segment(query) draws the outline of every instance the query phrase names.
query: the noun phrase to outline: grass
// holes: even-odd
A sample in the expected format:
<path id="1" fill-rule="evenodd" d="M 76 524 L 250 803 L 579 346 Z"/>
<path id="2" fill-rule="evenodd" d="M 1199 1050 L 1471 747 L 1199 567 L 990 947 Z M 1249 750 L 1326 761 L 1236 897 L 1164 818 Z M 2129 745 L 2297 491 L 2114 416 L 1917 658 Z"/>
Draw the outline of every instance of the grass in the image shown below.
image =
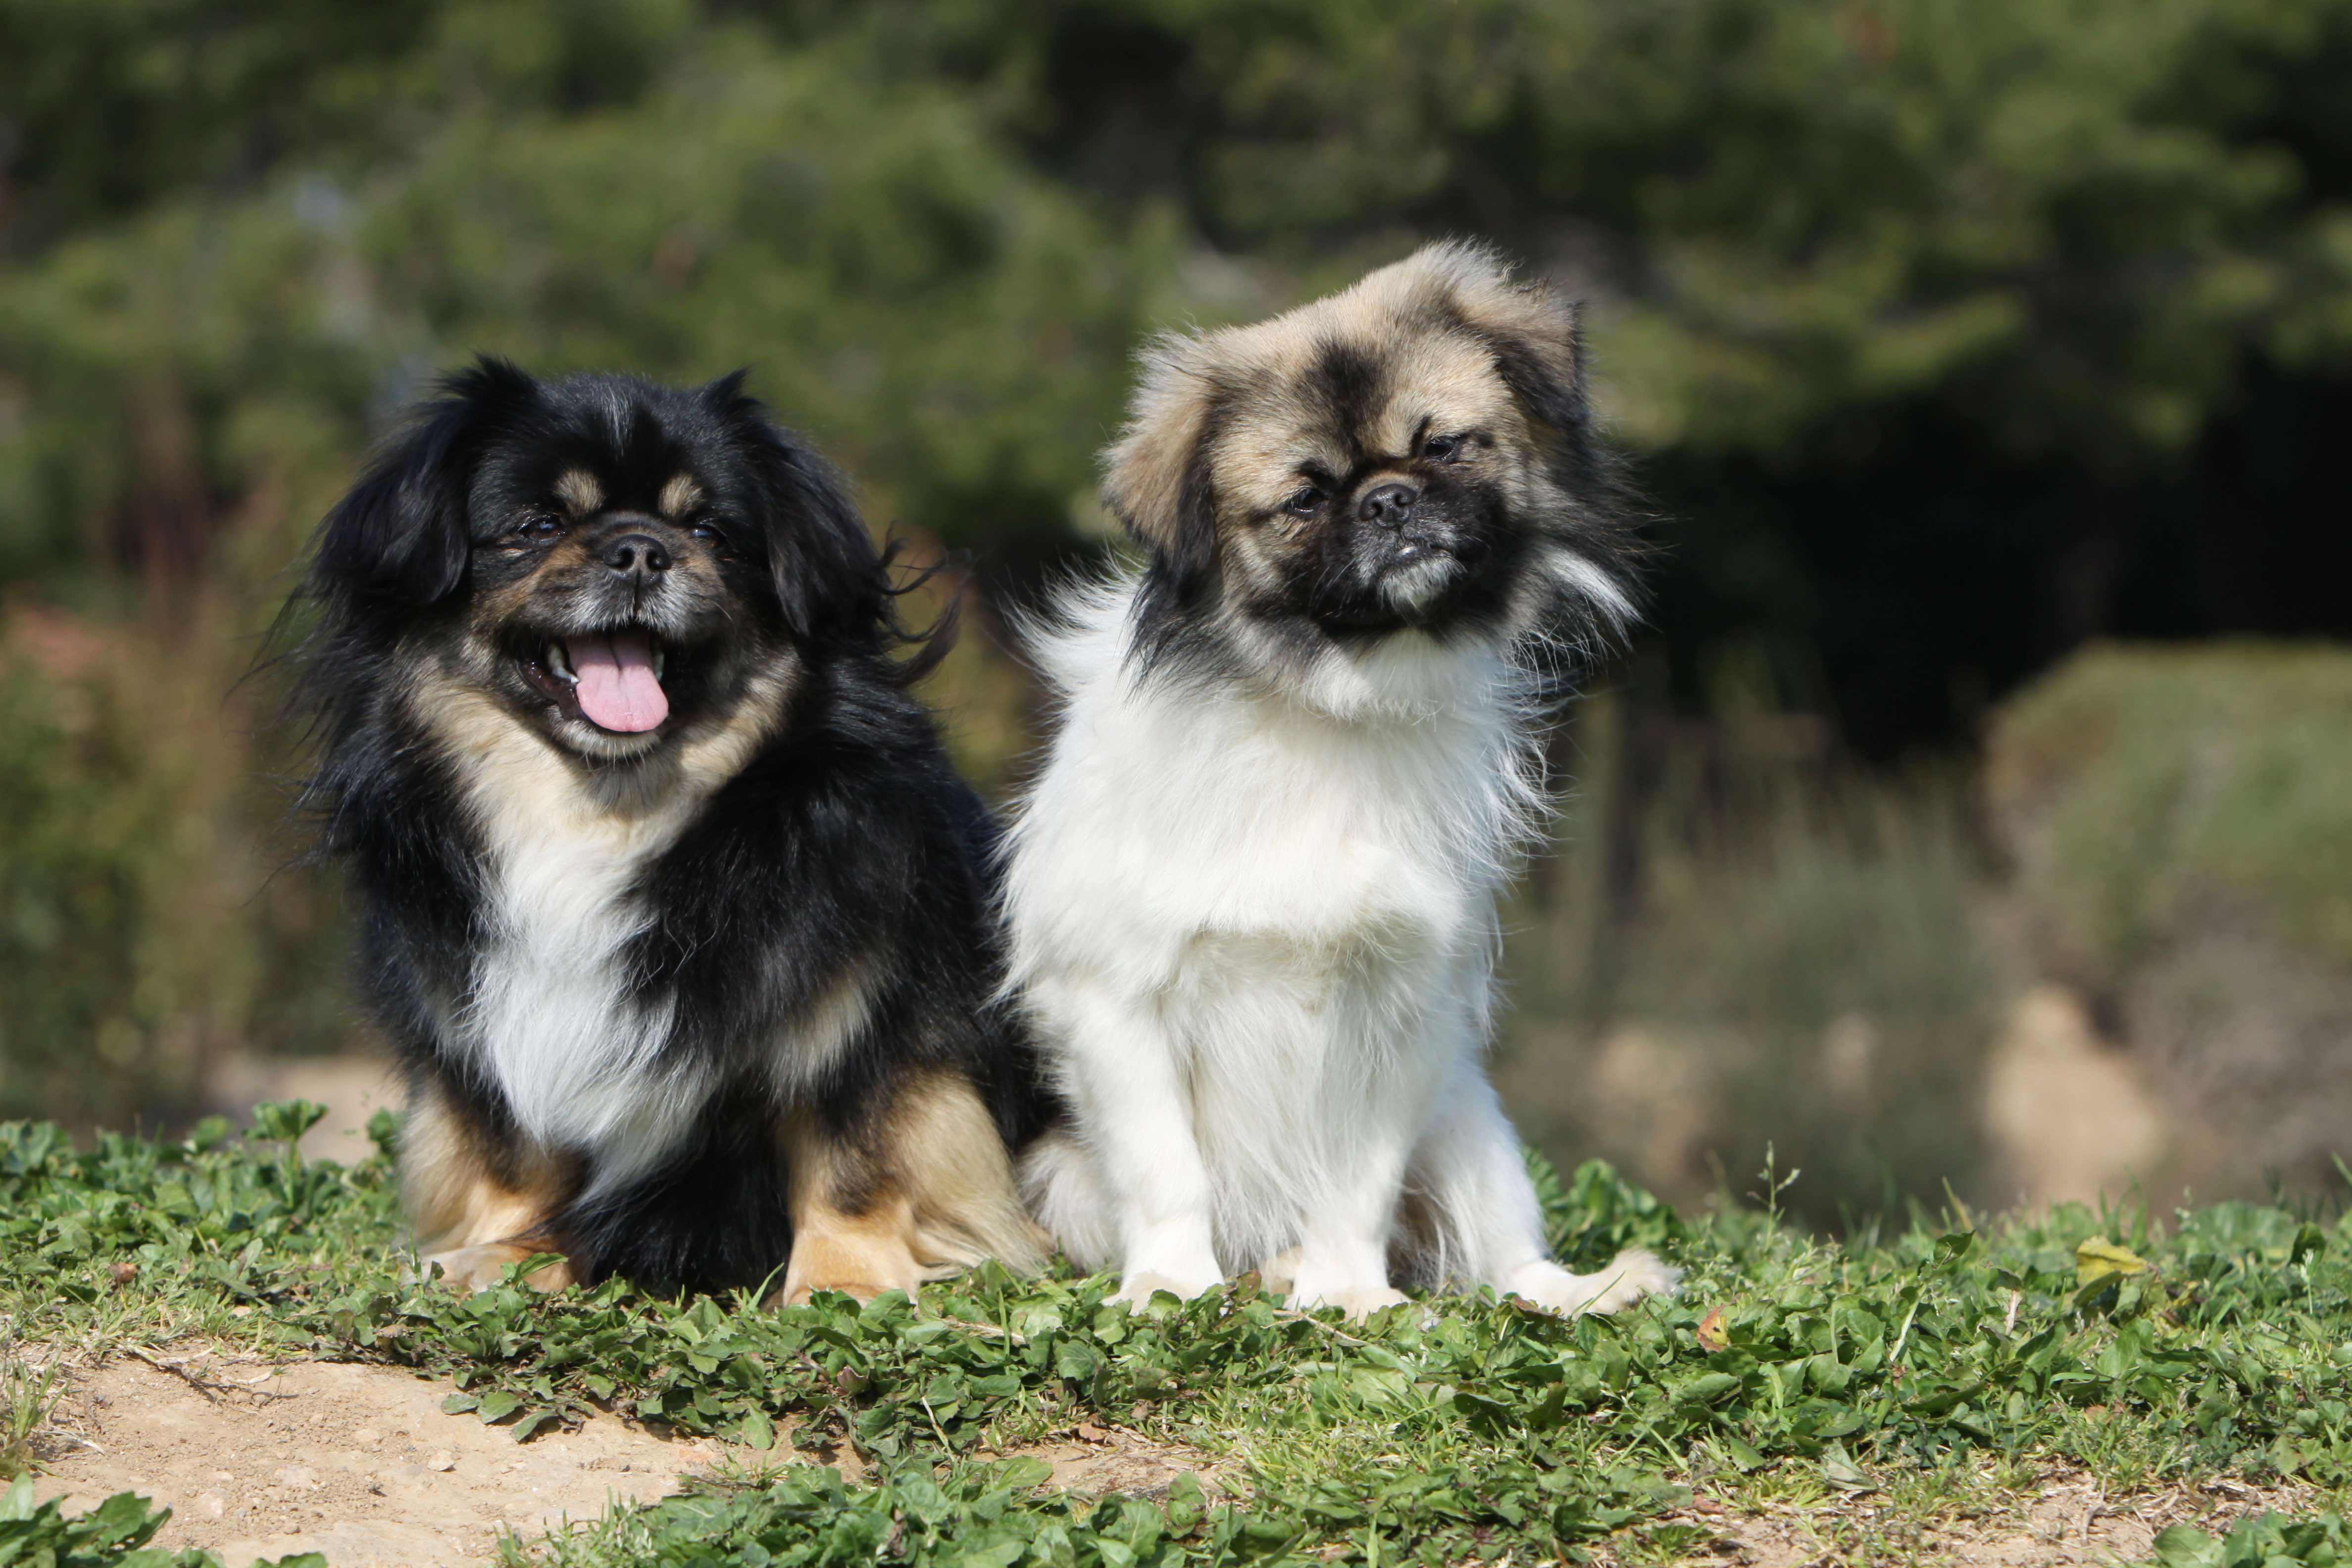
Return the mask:
<path id="1" fill-rule="evenodd" d="M 2117 1500 L 2231 1479 L 2292 1500 L 2292 1515 L 2218 1538 L 2183 1528 L 2158 1542 L 2170 1564 L 2336 1562 L 2352 1488 L 2352 1226 L 2311 1210 L 2235 1203 L 2154 1218 L 2074 1207 L 2003 1224 L 1920 1223 L 1889 1240 L 1830 1246 L 1792 1230 L 1769 1207 L 1683 1219 L 1595 1163 L 1546 1185 L 1556 1245 L 1586 1266 L 1631 1243 L 1658 1247 L 1690 1270 L 1684 1293 L 1615 1319 L 1562 1321 L 1486 1299 L 1412 1305 L 1361 1325 L 1292 1310 L 1246 1280 L 1199 1302 L 1111 1307 L 1104 1278 L 1017 1280 L 992 1268 L 903 1298 L 764 1312 L 746 1299 L 653 1300 L 619 1284 L 541 1297 L 517 1281 L 467 1299 L 404 1276 L 388 1162 L 306 1162 L 290 1146 L 315 1107 L 263 1106 L 248 1136 L 214 1121 L 181 1143 L 109 1136 L 80 1151 L 47 1124 L 0 1123 L 0 1314 L 74 1362 L 196 1340 L 267 1354 L 383 1361 L 449 1380 L 447 1407 L 532 1437 L 599 1408 L 739 1445 L 737 1459 L 689 1494 L 501 1551 L 513 1565 L 919 1563 L 1133 1568 L 1243 1563 L 1674 1562 L 1706 1553 L 1730 1522 L 1785 1519 L 1852 1560 L 1915 1558 L 1953 1521 L 2014 1511 L 2053 1475 L 2080 1476 Z M 160 1516 L 127 1496 L 68 1521 L 20 1488 L 0 1501 L 0 1563 L 201 1563 L 142 1547 Z M 1023 1449 L 1084 1424 L 1181 1448 L 1205 1468 L 1150 1496 L 1087 1498 L 1042 1488 L 1049 1467 Z M 863 1460 L 858 1481 L 795 1458 L 849 1451 Z"/>
<path id="2" fill-rule="evenodd" d="M 46 1424 L 58 1394 L 58 1369 L 54 1360 L 39 1364 L 24 1357 L 13 1341 L 0 1341 L 0 1481 L 10 1481 L 34 1467 L 35 1436 Z"/>

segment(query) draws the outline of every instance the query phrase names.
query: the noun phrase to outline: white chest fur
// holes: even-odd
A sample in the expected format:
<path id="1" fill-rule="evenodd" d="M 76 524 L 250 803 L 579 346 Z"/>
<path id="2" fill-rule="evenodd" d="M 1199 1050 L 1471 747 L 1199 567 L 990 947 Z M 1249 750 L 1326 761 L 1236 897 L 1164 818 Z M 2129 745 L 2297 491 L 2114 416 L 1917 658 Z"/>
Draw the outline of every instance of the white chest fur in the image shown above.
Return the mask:
<path id="1" fill-rule="evenodd" d="M 596 1188 L 622 1184 L 656 1165 L 679 1142 L 713 1087 L 702 1074 L 660 1063 L 671 1022 L 669 1004 L 641 1005 L 629 989 L 626 949 L 650 918 L 633 890 L 650 863 L 673 845 L 709 793 L 678 781 L 650 802 L 601 799 L 587 778 L 540 740 L 502 719 L 444 729 L 469 742 L 457 758 L 467 805 L 485 847 L 489 931 L 477 963 L 471 996 L 447 1022 L 453 1044 L 470 1053 L 503 1091 L 522 1131 L 539 1145 L 589 1154 Z"/>
<path id="2" fill-rule="evenodd" d="M 1129 987 L 1171 985 L 1189 949 L 1208 939 L 1232 958 L 1239 946 L 1263 946 L 1262 961 L 1356 967 L 1360 950 L 1421 945 L 1447 953 L 1487 939 L 1496 890 L 1541 802 L 1508 701 L 1508 672 L 1478 656 L 1430 649 L 1430 658 L 1454 662 L 1441 698 L 1405 712 L 1332 717 L 1277 695 L 1135 682 L 1121 665 L 1124 626 L 1086 625 L 1054 650 L 1068 705 L 1055 749 L 1015 825 L 1012 884 L 1017 968 L 1028 973 L 1070 961 L 1118 970 Z"/>

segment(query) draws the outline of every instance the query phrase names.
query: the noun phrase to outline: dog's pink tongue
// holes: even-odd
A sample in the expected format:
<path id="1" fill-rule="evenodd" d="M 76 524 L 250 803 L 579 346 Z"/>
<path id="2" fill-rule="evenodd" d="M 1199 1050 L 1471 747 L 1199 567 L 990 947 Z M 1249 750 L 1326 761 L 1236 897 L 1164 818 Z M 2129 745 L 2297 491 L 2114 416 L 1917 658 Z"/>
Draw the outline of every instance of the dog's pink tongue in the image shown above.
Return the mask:
<path id="1" fill-rule="evenodd" d="M 583 636 L 567 639 L 567 652 L 576 679 L 576 695 L 585 716 L 603 729 L 622 732 L 642 732 L 659 726 L 669 713 L 667 698 L 653 668 L 649 640 L 642 632 L 622 632 L 609 636 Z"/>

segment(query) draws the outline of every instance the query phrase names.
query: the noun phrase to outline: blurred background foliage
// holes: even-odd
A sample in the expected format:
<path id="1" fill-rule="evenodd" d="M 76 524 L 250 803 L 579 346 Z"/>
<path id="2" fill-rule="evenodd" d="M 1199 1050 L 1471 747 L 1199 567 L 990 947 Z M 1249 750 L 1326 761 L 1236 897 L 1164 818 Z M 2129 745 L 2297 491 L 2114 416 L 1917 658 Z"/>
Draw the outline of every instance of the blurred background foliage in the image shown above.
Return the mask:
<path id="1" fill-rule="evenodd" d="M 346 1049 L 332 889 L 288 873 L 264 682 L 239 685 L 305 535 L 371 440 L 438 369 L 486 350 L 548 373 L 596 365 L 697 380 L 750 363 L 755 388 L 856 475 L 876 524 L 968 552 L 975 632 L 935 687 L 973 773 L 1003 789 L 1028 743 L 1032 691 L 992 614 L 1100 542 L 1091 457 L 1117 420 L 1131 349 L 1150 329 L 1247 319 L 1336 285 L 1434 235 L 1483 236 L 1586 299 L 1603 407 L 1657 504 L 1664 553 L 1648 633 L 1559 743 L 1580 788 L 1516 920 L 1510 1071 L 1532 1133 L 1613 1150 L 1672 1192 L 1744 1183 L 1769 1141 L 1824 1221 L 1952 1190 L 1997 1202 L 2032 1182 L 1976 1113 L 2021 991 L 2053 983 L 2083 996 L 2095 1042 L 2159 1098 L 2218 1080 L 2252 1129 L 2298 1072 L 2346 1072 L 2346 654 L 2352 552 L 2334 448 L 2352 420 L 2352 0 L 1136 0 L 1132 1 L 433 0 L 353 8 L 281 0 L 0 0 L 0 1109 L 108 1119 L 180 1114 L 224 1057 Z M 2267 1162 L 2317 1183 L 2347 1113 L 2305 1108 L 2311 1133 L 2281 1161 L 2219 1131 L 2196 1162 L 2142 1161 L 2146 1177 L 2252 1183 Z M 2091 641 L 2229 636 L 2305 639 L 2299 650 L 2068 655 Z"/>

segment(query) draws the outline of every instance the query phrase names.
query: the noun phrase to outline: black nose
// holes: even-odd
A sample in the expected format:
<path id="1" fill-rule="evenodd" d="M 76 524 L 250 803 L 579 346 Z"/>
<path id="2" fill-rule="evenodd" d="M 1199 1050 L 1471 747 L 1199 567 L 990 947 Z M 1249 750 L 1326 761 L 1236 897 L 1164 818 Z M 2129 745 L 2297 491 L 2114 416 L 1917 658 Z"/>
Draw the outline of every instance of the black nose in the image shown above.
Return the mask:
<path id="1" fill-rule="evenodd" d="M 613 541 L 604 547 L 602 558 L 614 573 L 640 580 L 649 579 L 667 571 L 671 564 L 671 558 L 666 547 L 653 537 L 641 533 L 630 533 Z"/>
<path id="2" fill-rule="evenodd" d="M 1381 526 L 1399 527 L 1410 519 L 1419 498 L 1419 491 L 1412 486 L 1399 482 L 1389 482 L 1375 487 L 1360 498 L 1357 510 L 1361 521 Z"/>

